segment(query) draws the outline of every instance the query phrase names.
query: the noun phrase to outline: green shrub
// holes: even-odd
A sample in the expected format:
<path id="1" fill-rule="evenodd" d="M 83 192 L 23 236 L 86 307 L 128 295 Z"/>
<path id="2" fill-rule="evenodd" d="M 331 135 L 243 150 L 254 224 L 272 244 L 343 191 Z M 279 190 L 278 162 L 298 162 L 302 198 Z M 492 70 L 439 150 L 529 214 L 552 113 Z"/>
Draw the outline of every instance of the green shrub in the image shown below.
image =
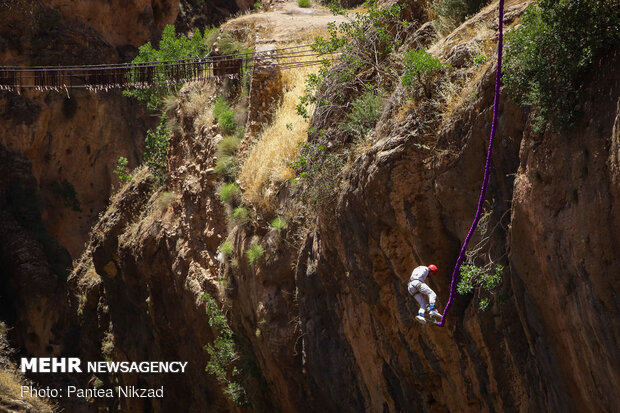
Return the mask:
<path id="1" fill-rule="evenodd" d="M 213 110 L 213 115 L 215 119 L 218 119 L 223 112 L 229 109 L 229 105 L 228 103 L 224 97 L 220 95 L 221 96 L 217 96 L 214 102 L 212 112 Z"/>
<path id="2" fill-rule="evenodd" d="M 232 243 L 228 241 L 224 241 L 219 247 L 219 249 L 224 255 L 228 256 L 232 256 L 233 252 L 233 245 Z"/>
<path id="3" fill-rule="evenodd" d="M 342 157 L 337 154 L 327 152 L 325 145 L 314 143 L 308 143 L 300 142 L 298 158 L 289 165 L 295 172 L 298 178 L 291 179 L 291 182 L 298 184 L 303 182 L 305 187 L 301 195 L 305 203 L 323 208 L 329 208 L 335 200 L 338 190 L 340 180 L 338 172 L 342 171 L 344 162 Z"/>
<path id="4" fill-rule="evenodd" d="M 310 0 L 297 0 L 297 3 L 299 7 L 306 8 L 310 6 Z"/>
<path id="5" fill-rule="evenodd" d="M 475 13 L 491 0 L 439 0 L 434 3 L 433 8 L 437 14 L 439 16 L 447 20 L 449 28 L 454 28 L 464 21 L 466 17 Z"/>
<path id="6" fill-rule="evenodd" d="M 389 55 L 400 46 L 407 33 L 408 22 L 401 20 L 402 4 L 395 4 L 389 7 L 379 7 L 377 0 L 368 0 L 364 2 L 365 11 L 360 13 L 351 13 L 346 21 L 337 25 L 333 23 L 328 24 L 328 37 L 317 37 L 312 47 L 312 51 L 328 54 L 340 52 L 339 64 L 329 71 L 331 63 L 329 59 L 324 60 L 319 72 L 308 76 L 304 95 L 300 99 L 297 111 L 299 115 L 306 118 L 310 116 L 307 109 L 312 105 L 316 105 L 314 123 L 319 124 L 330 118 L 332 114 L 340 108 L 343 103 L 350 100 L 352 93 L 359 93 L 359 79 L 356 75 L 367 70 L 372 73 L 373 81 L 380 88 L 385 83 L 392 83 L 393 75 L 387 63 Z M 334 2 L 329 5 L 335 14 L 343 15 L 347 13 Z M 330 102 L 326 101 L 324 96 L 330 96 Z"/>
<path id="7" fill-rule="evenodd" d="M 352 111 L 347 115 L 348 119 L 346 128 L 354 132 L 357 136 L 362 137 L 372 130 L 382 114 L 383 100 L 382 96 L 376 92 L 373 88 L 370 88 L 352 102 Z"/>
<path id="8" fill-rule="evenodd" d="M 145 139 L 145 149 L 144 160 L 153 175 L 161 185 L 164 181 L 166 177 L 168 159 L 167 153 L 168 145 L 168 141 L 170 130 L 165 126 L 167 118 L 166 115 L 162 115 L 159 124 L 154 132 L 149 130 Z"/>
<path id="9" fill-rule="evenodd" d="M 185 59 L 199 57 L 205 55 L 207 49 L 200 30 L 195 31 L 193 37 L 188 38 L 183 34 L 177 35 L 173 25 L 167 25 L 163 30 L 161 39 L 159 43 L 159 49 L 153 48 L 150 42 L 140 46 L 138 54 L 132 63 L 136 63 Z M 162 99 L 172 89 L 175 93 L 182 85 L 166 84 L 159 85 L 152 85 L 148 88 L 127 90 L 123 92 L 124 95 L 136 98 L 139 101 L 145 103 L 149 110 L 155 110 L 161 108 L 163 102 Z M 168 80 L 173 80 L 172 74 L 168 75 L 163 71 L 156 71 L 154 82 L 164 82 Z M 129 77 L 131 82 L 136 82 L 138 78 L 138 71 L 130 73 Z"/>
<path id="10" fill-rule="evenodd" d="M 404 86 L 410 89 L 414 87 L 416 84 L 422 86 L 427 98 L 432 97 L 432 82 L 436 74 L 440 71 L 448 67 L 448 65 L 442 63 L 439 59 L 422 49 L 410 50 L 404 54 L 404 65 L 405 69 L 401 81 Z"/>
<path id="11" fill-rule="evenodd" d="M 113 171 L 114 174 L 116 174 L 121 182 L 127 182 L 131 180 L 132 178 L 131 174 L 129 173 L 128 166 L 128 159 L 124 157 L 119 157 L 117 164 Z"/>
<path id="12" fill-rule="evenodd" d="M 221 155 L 234 155 L 236 152 L 241 141 L 240 137 L 232 136 L 227 136 L 218 142 L 217 147 L 217 152 L 218 156 Z"/>
<path id="13" fill-rule="evenodd" d="M 174 192 L 168 191 L 161 191 L 157 197 L 154 203 L 154 207 L 162 213 L 166 211 L 172 203 L 176 200 L 177 196 Z"/>
<path id="14" fill-rule="evenodd" d="M 254 265 L 264 254 L 264 249 L 260 244 L 256 243 L 251 246 L 246 252 L 247 258 L 248 256 L 248 261 L 250 265 Z"/>
<path id="15" fill-rule="evenodd" d="M 270 222 L 270 226 L 275 229 L 279 231 L 282 231 L 286 226 L 286 222 L 283 218 L 279 217 L 277 217 Z"/>
<path id="16" fill-rule="evenodd" d="M 113 354 L 115 345 L 115 341 L 113 333 L 106 331 L 103 338 L 101 342 L 101 353 L 104 359 L 108 361 L 112 359 Z"/>
<path id="17" fill-rule="evenodd" d="M 229 134 L 234 133 L 237 127 L 237 123 L 235 117 L 235 113 L 226 100 L 222 96 L 218 96 L 215 101 L 213 108 L 213 117 L 217 120 L 218 126 L 224 133 Z"/>
<path id="18" fill-rule="evenodd" d="M 220 200 L 224 203 L 232 202 L 236 198 L 240 195 L 240 190 L 237 184 L 233 183 L 229 183 L 224 185 L 219 189 L 218 193 Z"/>
<path id="19" fill-rule="evenodd" d="M 522 19 L 522 24 L 506 34 L 506 56 L 503 81 L 510 96 L 521 105 L 532 109 L 533 127 L 540 132 L 550 123 L 553 127 L 566 128 L 571 126 L 578 115 L 577 106 L 580 96 L 581 82 L 596 59 L 620 45 L 620 0 L 541 0 L 528 9 Z"/>
<path id="20" fill-rule="evenodd" d="M 221 130 L 226 134 L 230 134 L 234 133 L 237 127 L 237 123 L 235 118 L 235 114 L 232 109 L 228 109 L 222 113 L 218 119 L 218 125 Z"/>
<path id="21" fill-rule="evenodd" d="M 233 180 L 237 174 L 239 166 L 237 160 L 235 156 L 227 155 L 223 155 L 218 157 L 214 170 L 218 174 L 228 179 Z"/>
<path id="22" fill-rule="evenodd" d="M 460 266 L 460 278 L 457 287 L 457 292 L 463 295 L 471 293 L 476 290 L 479 294 L 483 292 L 491 292 L 501 285 L 504 267 L 498 264 L 488 269 L 469 264 L 465 264 Z M 490 298 L 482 298 L 478 307 L 482 310 L 486 309 L 490 303 Z"/>
<path id="23" fill-rule="evenodd" d="M 243 206 L 239 206 L 233 210 L 233 220 L 240 224 L 244 224 L 244 223 L 248 222 L 249 218 L 250 210 L 247 208 Z"/>
<path id="24" fill-rule="evenodd" d="M 213 48 L 214 44 L 217 42 L 218 55 L 225 55 L 240 54 L 249 52 L 251 49 L 246 48 L 243 43 L 236 41 L 230 32 L 222 31 L 216 28 L 208 31 L 204 36 L 207 49 Z"/>
<path id="25" fill-rule="evenodd" d="M 239 359 L 234 340 L 232 331 L 228 324 L 226 317 L 215 301 L 208 293 L 204 293 L 201 298 L 206 304 L 206 310 L 209 326 L 213 328 L 217 333 L 217 337 L 212 344 L 207 344 L 204 348 L 208 353 L 210 357 L 209 361 L 206 366 L 205 371 L 215 376 L 218 382 L 225 387 L 224 393 L 234 402 L 242 406 L 247 405 L 247 395 L 245 390 L 235 379 L 241 374 L 240 369 L 235 366 Z"/>
<path id="26" fill-rule="evenodd" d="M 482 54 L 477 54 L 473 59 L 473 64 L 478 67 L 481 66 L 487 62 L 488 60 L 486 56 Z"/>

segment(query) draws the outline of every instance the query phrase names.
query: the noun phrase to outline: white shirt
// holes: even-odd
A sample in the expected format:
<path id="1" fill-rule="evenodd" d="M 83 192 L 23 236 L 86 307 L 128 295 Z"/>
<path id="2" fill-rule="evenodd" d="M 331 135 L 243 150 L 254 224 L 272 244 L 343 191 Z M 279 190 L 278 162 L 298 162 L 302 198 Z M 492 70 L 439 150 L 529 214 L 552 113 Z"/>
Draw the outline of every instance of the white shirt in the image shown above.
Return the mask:
<path id="1" fill-rule="evenodd" d="M 431 272 L 429 268 L 425 266 L 419 266 L 414 269 L 410 278 L 410 282 L 414 280 L 417 280 L 423 283 L 424 283 L 426 279 L 430 273 Z"/>

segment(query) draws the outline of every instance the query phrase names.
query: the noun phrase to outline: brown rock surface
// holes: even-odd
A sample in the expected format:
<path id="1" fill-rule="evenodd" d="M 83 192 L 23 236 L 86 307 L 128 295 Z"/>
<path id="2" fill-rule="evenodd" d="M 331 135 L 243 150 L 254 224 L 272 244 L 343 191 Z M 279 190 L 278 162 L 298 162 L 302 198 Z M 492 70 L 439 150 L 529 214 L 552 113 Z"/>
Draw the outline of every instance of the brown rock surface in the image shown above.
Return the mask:
<path id="1" fill-rule="evenodd" d="M 60 13 L 67 25 L 86 25 L 91 27 L 97 32 L 109 43 L 115 47 L 129 45 L 138 46 L 149 41 L 156 42 L 165 25 L 174 22 L 178 13 L 179 2 L 172 0 L 134 0 L 129 2 L 124 0 L 116 0 L 101 2 L 94 2 L 87 0 L 43 0 L 44 4 Z"/>
<path id="2" fill-rule="evenodd" d="M 22 155 L 8 151 L 0 144 L 0 229 L 0 260 L 2 264 L 0 271 L 1 318 L 11 325 L 19 325 L 19 329 L 10 332 L 11 339 L 28 355 L 39 354 L 53 357 L 59 355 L 63 349 L 66 329 L 65 316 L 69 313 L 65 307 L 56 305 L 64 299 L 64 282 L 69 272 L 71 261 L 67 253 L 47 232 L 43 224 L 39 210 L 37 184 L 31 170 L 31 163 Z"/>
<path id="3" fill-rule="evenodd" d="M 152 123 L 141 106 L 120 96 L 120 92 L 96 94 L 83 91 L 71 91 L 70 97 L 63 92 L 39 92 L 31 91 L 22 95 L 6 92 L 0 93 L 0 142 L 10 150 L 24 153 L 32 162 L 32 168 L 41 193 L 43 219 L 50 233 L 76 258 L 82 252 L 89 231 L 106 202 L 117 179 L 112 171 L 120 155 L 130 159 L 130 166 L 135 166 L 141 154 L 145 131 Z M 109 4 L 104 2 L 22 1 L 0 5 L 0 18 L 4 23 L 0 29 L 0 61 L 5 65 L 60 65 L 114 63 L 127 58 L 126 53 L 135 53 L 136 47 L 156 36 L 164 24 L 174 21 L 177 12 L 172 9 L 153 20 L 153 8 L 168 9 L 177 3 L 166 4 L 156 1 Z M 152 17 L 141 20 L 137 17 L 141 12 Z M 119 24 L 123 19 L 129 19 L 126 24 Z"/>
<path id="4" fill-rule="evenodd" d="M 119 408 L 124 411 L 242 411 L 225 397 L 217 381 L 203 371 L 209 356 L 202 348 L 217 336 L 209 324 L 200 297 L 206 291 L 224 304 L 240 353 L 254 374 L 244 373 L 253 403 L 247 411 L 410 412 L 544 412 L 619 411 L 617 342 L 620 338 L 619 308 L 617 303 L 620 176 L 620 83 L 617 54 L 609 54 L 585 81 L 582 105 L 584 116 L 571 132 L 533 134 L 525 113 L 506 97 L 500 101 L 499 130 L 488 197 L 491 223 L 503 223 L 492 236 L 494 251 L 506 266 L 497 299 L 487 312 L 480 312 L 471 296 L 457 296 L 445 329 L 415 324 L 416 303 L 406 293 L 406 282 L 413 267 L 434 262 L 442 273 L 430 280 L 442 308 L 448 296 L 451 268 L 474 213 L 490 129 L 494 78 L 493 61 L 476 73 L 462 66 L 477 94 L 459 101 L 450 113 L 436 114 L 424 106 L 407 106 L 400 89 L 395 91 L 375 132 L 376 141 L 351 164 L 334 208 L 321 214 L 316 227 L 306 231 L 291 227 L 279 234 L 253 210 L 251 223 L 233 226 L 217 196 L 217 178 L 212 172 L 217 139 L 212 128 L 194 121 L 188 93 L 182 92 L 176 115 L 180 125 L 170 138 L 169 182 L 155 192 L 145 170 L 116 195 L 94 229 L 87 254 L 69 280 L 72 288 L 85 296 L 78 339 L 86 354 L 98 356 L 102 335 L 109 327 L 114 335 L 113 360 L 189 360 L 188 374 L 173 377 L 118 375 L 121 384 L 164 385 L 169 396 L 162 400 L 123 399 Z M 432 51 L 444 58 L 464 49 L 470 27 L 466 24 Z M 14 104 L 27 108 L 16 127 L 39 119 L 41 102 L 19 101 Z M 257 265 L 250 265 L 244 252 L 256 240 L 267 250 Z M 233 259 L 218 261 L 217 248 L 225 238 L 234 244 Z M 528 1 L 507 1 L 517 17 Z M 301 243 L 292 238 L 298 229 L 304 235 Z M 481 15 L 493 16 L 494 3 Z"/>
<path id="5" fill-rule="evenodd" d="M 591 77 L 584 92 L 583 109 L 586 114 L 569 133 L 530 134 L 521 147 L 519 172 L 516 179 L 512 215 L 512 230 L 510 235 L 511 259 L 516 296 L 522 322 L 527 326 L 528 345 L 534 354 L 549 353 L 551 357 L 541 359 L 542 368 L 557 386 L 555 397 L 559 406 L 568 401 L 563 396 L 569 393 L 572 411 L 600 410 L 615 411 L 619 402 L 615 390 L 620 384 L 620 360 L 617 353 L 617 341 L 620 336 L 620 326 L 615 316 L 620 312 L 617 296 L 620 291 L 618 244 L 620 237 L 618 155 L 620 116 L 620 75 L 616 69 L 620 61 L 617 51 L 593 68 Z"/>

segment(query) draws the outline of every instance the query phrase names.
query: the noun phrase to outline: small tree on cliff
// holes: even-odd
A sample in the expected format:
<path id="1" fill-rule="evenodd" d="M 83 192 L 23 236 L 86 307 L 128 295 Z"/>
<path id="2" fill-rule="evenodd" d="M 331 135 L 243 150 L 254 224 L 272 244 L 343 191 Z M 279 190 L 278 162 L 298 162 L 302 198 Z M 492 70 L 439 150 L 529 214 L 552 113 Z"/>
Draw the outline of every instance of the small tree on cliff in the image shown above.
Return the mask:
<path id="1" fill-rule="evenodd" d="M 140 46 L 138 55 L 131 63 L 155 62 L 159 62 L 200 57 L 206 53 L 206 45 L 200 30 L 197 30 L 191 38 L 186 37 L 183 33 L 177 36 L 174 25 L 167 25 L 163 30 L 161 39 L 159 43 L 159 49 L 154 48 L 150 42 Z M 157 72 L 155 82 L 159 83 L 145 89 L 136 89 L 124 91 L 123 94 L 135 98 L 146 105 L 149 110 L 156 110 L 162 107 L 163 98 L 171 89 L 175 92 L 181 85 L 165 84 L 165 82 L 172 79 L 167 77 L 163 72 Z M 138 74 L 129 74 L 133 78 Z"/>
<path id="2" fill-rule="evenodd" d="M 618 50 L 620 43 L 620 0 L 540 0 L 538 3 L 528 8 L 519 27 L 507 33 L 506 61 L 504 67 L 504 83 L 509 94 L 521 105 L 532 109 L 532 117 L 535 128 L 542 130 L 549 121 L 559 127 L 569 127 L 577 117 L 581 83 L 596 59 L 613 50 Z"/>

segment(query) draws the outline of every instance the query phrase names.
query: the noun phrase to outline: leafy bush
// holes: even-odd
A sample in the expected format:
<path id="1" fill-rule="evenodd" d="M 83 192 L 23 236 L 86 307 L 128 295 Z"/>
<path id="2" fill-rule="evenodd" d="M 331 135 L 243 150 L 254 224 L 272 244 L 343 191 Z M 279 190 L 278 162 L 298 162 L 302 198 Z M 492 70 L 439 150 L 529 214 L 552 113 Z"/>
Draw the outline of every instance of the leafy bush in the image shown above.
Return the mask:
<path id="1" fill-rule="evenodd" d="M 233 245 L 231 242 L 227 241 L 224 241 L 219 247 L 220 252 L 227 256 L 231 256 L 233 253 Z"/>
<path id="2" fill-rule="evenodd" d="M 310 0 L 298 0 L 297 2 L 299 7 L 306 8 L 310 6 Z"/>
<path id="3" fill-rule="evenodd" d="M 481 54 L 477 54 L 473 59 L 473 64 L 477 67 L 481 66 L 487 62 L 488 60 L 488 59 L 485 55 Z"/>
<path id="4" fill-rule="evenodd" d="M 238 163 L 236 157 L 231 155 L 220 155 L 217 160 L 214 169 L 215 172 L 224 177 L 233 181 L 238 171 Z"/>
<path id="5" fill-rule="evenodd" d="M 359 93 L 359 79 L 356 74 L 370 68 L 379 87 L 391 81 L 393 75 L 387 66 L 386 62 L 390 54 L 402 44 L 409 23 L 401 20 L 402 5 L 396 4 L 389 7 L 379 7 L 377 0 L 368 0 L 364 3 L 365 13 L 352 13 L 347 21 L 339 24 L 331 23 L 328 26 L 329 37 L 317 37 L 312 47 L 313 51 L 328 54 L 340 51 L 340 62 L 333 71 L 328 69 L 331 63 L 327 58 L 317 74 L 312 74 L 307 78 L 305 94 L 301 98 L 297 111 L 302 117 L 309 117 L 308 108 L 312 105 L 316 105 L 315 118 L 318 110 L 322 121 L 330 117 L 339 107 L 336 103 L 342 103 L 344 107 L 348 101 L 350 92 Z M 335 14 L 346 14 L 334 1 L 330 7 Z M 325 101 L 324 96 L 333 96 L 330 102 Z"/>
<path id="6" fill-rule="evenodd" d="M 165 180 L 168 160 L 167 152 L 168 146 L 168 141 L 170 130 L 165 126 L 167 118 L 165 115 L 162 115 L 160 122 L 155 131 L 148 131 L 145 140 L 145 149 L 144 160 L 153 175 L 160 184 Z"/>
<path id="7" fill-rule="evenodd" d="M 237 184 L 233 183 L 229 183 L 224 185 L 219 189 L 218 194 L 220 199 L 223 203 L 227 203 L 238 197 L 240 193 L 240 190 Z"/>
<path id="8" fill-rule="evenodd" d="M 279 231 L 282 231 L 286 226 L 286 222 L 283 218 L 279 217 L 277 217 L 270 222 L 270 226 L 275 229 Z"/>
<path id="9" fill-rule="evenodd" d="M 328 208 L 335 200 L 339 183 L 339 171 L 341 171 L 344 163 L 342 157 L 337 154 L 327 152 L 324 145 L 316 143 L 309 143 L 299 142 L 300 148 L 298 158 L 290 165 L 298 177 L 290 180 L 298 185 L 301 182 L 305 183 L 305 189 L 302 191 L 301 196 L 307 204 L 324 208 Z"/>
<path id="10" fill-rule="evenodd" d="M 489 307 L 490 303 L 490 299 L 488 297 L 484 297 L 486 298 L 481 299 L 479 303 L 479 308 L 481 311 L 485 311 Z"/>
<path id="11" fill-rule="evenodd" d="M 543 131 L 547 123 L 551 123 L 554 127 L 566 128 L 572 125 L 578 115 L 576 107 L 580 97 L 581 81 L 595 60 L 620 44 L 620 0 L 540 0 L 537 4 L 528 8 L 519 27 L 507 33 L 506 59 L 504 69 L 504 83 L 509 94 L 521 105 L 532 109 L 533 124 L 536 130 Z"/>
<path id="12" fill-rule="evenodd" d="M 404 86 L 410 89 L 417 84 L 423 87 L 426 97 L 429 98 L 432 96 L 432 81 L 435 75 L 440 71 L 448 67 L 448 65 L 442 63 L 439 59 L 422 49 L 410 50 L 405 53 L 404 62 L 405 70 L 401 81 Z"/>
<path id="13" fill-rule="evenodd" d="M 233 337 L 233 333 L 228 324 L 226 317 L 215 301 L 208 293 L 204 293 L 201 298 L 206 304 L 206 312 L 208 316 L 208 323 L 218 334 L 212 344 L 208 344 L 203 348 L 209 353 L 210 359 L 205 369 L 206 372 L 214 375 L 219 383 L 225 386 L 225 394 L 234 402 L 242 406 L 247 405 L 247 395 L 245 389 L 235 380 L 240 374 L 240 370 L 234 365 L 239 359 Z"/>
<path id="14" fill-rule="evenodd" d="M 131 174 L 129 173 L 128 166 L 128 159 L 124 157 L 119 157 L 118 162 L 117 160 L 117 165 L 113 171 L 114 174 L 116 174 L 121 182 L 127 182 L 131 180 L 132 178 Z"/>
<path id="15" fill-rule="evenodd" d="M 201 57 L 205 55 L 207 49 L 200 30 L 196 30 L 191 38 L 187 38 L 184 34 L 177 35 L 173 25 L 167 25 L 163 30 L 161 39 L 159 43 L 159 50 L 152 47 L 150 42 L 140 46 L 138 55 L 131 63 L 139 63 L 157 61 L 175 60 Z M 162 106 L 162 99 L 168 92 L 171 89 L 176 92 L 181 85 L 171 85 L 162 84 L 158 85 L 153 85 L 145 89 L 135 89 L 124 91 L 124 95 L 136 98 L 139 101 L 145 103 L 149 110 L 156 110 Z M 154 80 L 155 82 L 164 82 L 168 80 L 172 80 L 172 77 L 166 75 L 163 71 L 158 71 Z M 130 73 L 130 78 L 133 82 L 137 77 L 137 73 Z"/>
<path id="16" fill-rule="evenodd" d="M 244 224 L 244 223 L 248 222 L 249 218 L 250 210 L 247 208 L 243 206 L 239 206 L 233 210 L 233 220 L 240 224 Z"/>
<path id="17" fill-rule="evenodd" d="M 230 134 L 234 133 L 237 127 L 237 123 L 235 118 L 235 114 L 232 109 L 228 109 L 222 113 L 218 119 L 217 118 L 219 128 L 225 133 Z"/>
<path id="18" fill-rule="evenodd" d="M 222 96 L 218 96 L 215 101 L 213 108 L 213 117 L 217 120 L 218 126 L 224 133 L 231 134 L 235 131 L 237 127 L 237 123 L 235 117 L 235 113 L 226 100 Z"/>
<path id="19" fill-rule="evenodd" d="M 217 96 L 213 104 L 213 110 L 212 108 L 214 119 L 218 119 L 221 114 L 225 111 L 229 109 L 229 105 L 227 101 L 224 97 L 220 95 L 221 96 Z"/>
<path id="20" fill-rule="evenodd" d="M 457 285 L 457 292 L 464 295 L 471 293 L 476 289 L 488 292 L 491 292 L 501 284 L 502 280 L 502 275 L 504 268 L 502 265 L 496 265 L 494 269 L 488 271 L 475 265 L 465 264 L 460 266 L 460 279 Z M 482 310 L 486 309 L 490 303 L 489 298 L 482 298 L 479 307 Z"/>
<path id="21" fill-rule="evenodd" d="M 433 7 L 437 14 L 448 21 L 449 28 L 453 28 L 457 26 L 465 20 L 467 16 L 474 14 L 490 1 L 488 0 L 437 0 Z"/>
<path id="22" fill-rule="evenodd" d="M 368 90 L 352 102 L 352 111 L 347 115 L 348 121 L 346 128 L 354 132 L 357 136 L 362 137 L 366 135 L 375 125 L 380 117 L 382 112 L 383 102 L 382 96 L 375 91 L 374 88 L 369 88 Z"/>
<path id="23" fill-rule="evenodd" d="M 250 265 L 254 265 L 264 254 L 264 249 L 260 244 L 256 243 L 251 246 L 246 252 L 247 258 L 248 256 L 248 261 Z"/>

